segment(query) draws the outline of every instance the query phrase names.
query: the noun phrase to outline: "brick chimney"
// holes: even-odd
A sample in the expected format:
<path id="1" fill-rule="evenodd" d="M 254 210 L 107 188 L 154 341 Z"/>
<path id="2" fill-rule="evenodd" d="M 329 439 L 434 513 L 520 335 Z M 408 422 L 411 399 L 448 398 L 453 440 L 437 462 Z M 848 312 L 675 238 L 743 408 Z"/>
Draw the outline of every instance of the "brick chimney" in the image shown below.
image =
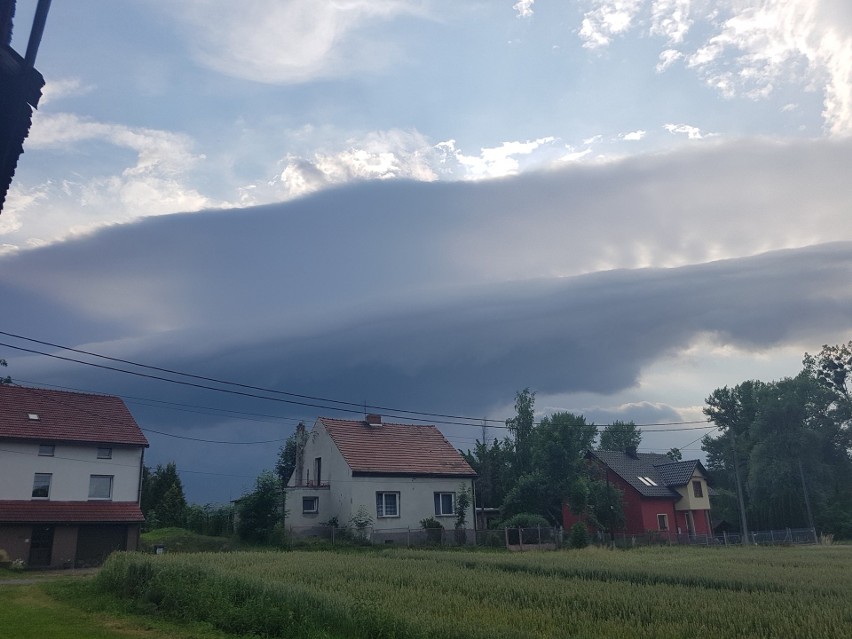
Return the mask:
<path id="1" fill-rule="evenodd" d="M 376 426 L 381 426 L 382 422 L 382 417 L 378 414 L 367 414 L 366 421 L 367 425 L 375 427 Z"/>
<path id="2" fill-rule="evenodd" d="M 638 459 L 637 448 L 636 446 L 626 446 L 625 451 L 626 455 L 634 459 Z"/>

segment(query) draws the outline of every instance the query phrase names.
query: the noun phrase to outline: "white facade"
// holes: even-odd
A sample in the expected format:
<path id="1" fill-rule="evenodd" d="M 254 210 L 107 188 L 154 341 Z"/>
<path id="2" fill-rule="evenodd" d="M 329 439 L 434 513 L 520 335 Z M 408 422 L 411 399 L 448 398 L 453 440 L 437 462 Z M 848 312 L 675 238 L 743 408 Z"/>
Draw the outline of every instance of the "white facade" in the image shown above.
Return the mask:
<path id="1" fill-rule="evenodd" d="M 316 526 L 335 518 L 340 526 L 349 525 L 352 518 L 363 508 L 372 519 L 372 531 L 405 530 L 419 530 L 423 519 L 434 518 L 441 522 L 445 529 L 452 529 L 456 523 L 455 496 L 463 487 L 473 496 L 473 478 L 462 476 L 387 475 L 375 473 L 366 476 L 353 472 L 320 421 L 305 441 L 301 477 L 297 468 L 287 485 L 287 527 Z M 466 515 L 466 528 L 475 527 L 472 500 Z M 443 508 L 436 509 L 436 494 L 442 502 Z M 453 505 L 451 512 L 447 507 L 450 499 Z M 321 472 L 317 478 L 317 466 Z"/>
<path id="2" fill-rule="evenodd" d="M 86 501 L 90 499 L 91 478 L 95 475 L 95 499 L 123 502 L 138 502 L 143 449 L 139 447 L 82 444 L 44 443 L 53 447 L 53 455 L 39 454 L 49 451 L 37 442 L 4 440 L 0 452 L 0 500 L 21 500 L 46 499 L 33 496 L 35 475 L 50 475 L 47 501 Z M 104 488 L 107 483 L 111 485 L 109 497 L 105 497 Z"/>

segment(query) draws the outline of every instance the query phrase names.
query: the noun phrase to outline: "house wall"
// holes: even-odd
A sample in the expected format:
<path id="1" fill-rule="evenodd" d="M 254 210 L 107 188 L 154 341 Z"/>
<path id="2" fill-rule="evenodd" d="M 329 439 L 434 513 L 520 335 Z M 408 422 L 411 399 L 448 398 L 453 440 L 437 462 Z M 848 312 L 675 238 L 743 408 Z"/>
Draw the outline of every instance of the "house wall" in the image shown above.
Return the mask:
<path id="1" fill-rule="evenodd" d="M 705 478 L 697 469 L 688 484 L 675 488 L 677 492 L 681 495 L 681 499 L 677 503 L 676 508 L 679 510 L 710 510 L 709 491 Z M 702 486 L 702 498 L 695 497 L 692 482 L 694 481 L 700 481 Z"/>
<path id="2" fill-rule="evenodd" d="M 112 459 L 97 459 L 97 446 L 55 443 L 54 456 L 38 456 L 39 442 L 24 442 L 4 439 L 0 453 L 0 500 L 32 500 L 34 473 L 52 473 L 49 499 L 53 501 L 83 501 L 88 499 L 89 475 L 113 475 L 112 501 L 138 501 L 139 471 L 142 457 L 142 447 L 112 447 Z"/>
<path id="3" fill-rule="evenodd" d="M 421 529 L 420 520 L 433 517 L 441 522 L 445 529 L 452 529 L 455 525 L 456 515 L 435 517 L 434 492 L 445 492 L 458 493 L 461 487 L 465 485 L 472 495 L 473 483 L 471 478 L 459 477 L 443 478 L 402 476 L 398 477 L 386 476 L 376 477 L 354 477 L 352 481 L 351 512 L 356 513 L 362 504 L 374 519 L 373 526 L 374 531 L 398 529 Z M 399 492 L 399 517 L 377 517 L 376 492 Z M 466 527 L 474 528 L 473 504 L 470 505 L 466 514 Z"/>
<path id="4" fill-rule="evenodd" d="M 639 497 L 641 513 L 641 527 L 636 521 L 632 522 L 632 529 L 628 531 L 631 534 L 643 534 L 649 531 L 660 531 L 658 520 L 658 515 L 663 514 L 667 515 L 668 528 L 667 532 L 677 534 L 678 521 L 674 505 L 674 500 L 666 498 L 646 498 Z M 686 532 L 685 528 L 681 532 Z"/>
<path id="5" fill-rule="evenodd" d="M 322 424 L 319 420 L 307 437 L 304 449 L 303 477 L 296 477 L 296 471 L 287 483 L 287 526 L 309 526 L 318 525 L 336 517 L 342 526 L 352 517 L 351 504 L 351 484 L 352 477 L 350 468 Z M 302 504 L 302 497 L 318 497 L 318 513 L 303 513 Z M 300 486 L 300 484 L 309 484 L 316 481 L 314 467 L 317 456 L 322 459 L 320 482 L 329 484 L 327 488 L 316 486 Z"/>

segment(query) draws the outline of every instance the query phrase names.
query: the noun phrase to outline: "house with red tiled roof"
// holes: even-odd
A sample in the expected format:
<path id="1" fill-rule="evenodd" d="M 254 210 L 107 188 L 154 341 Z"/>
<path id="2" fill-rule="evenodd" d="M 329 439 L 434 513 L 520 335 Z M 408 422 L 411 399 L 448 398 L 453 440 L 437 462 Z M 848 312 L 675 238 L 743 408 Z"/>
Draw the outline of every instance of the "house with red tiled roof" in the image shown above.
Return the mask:
<path id="1" fill-rule="evenodd" d="M 0 385 L 0 547 L 13 559 L 19 559 L 32 566 L 69 567 L 99 564 L 113 550 L 137 549 L 143 518 L 139 502 L 143 452 L 148 442 L 122 400 L 117 397 L 6 385 Z"/>
<path id="2" fill-rule="evenodd" d="M 613 531 L 620 534 L 641 535 L 652 533 L 658 537 L 673 540 L 686 536 L 691 537 L 712 534 L 707 473 L 699 460 L 676 461 L 664 454 L 638 453 L 633 447 L 625 451 L 588 451 L 585 458 L 600 477 L 621 492 L 625 522 L 623 528 Z M 576 516 L 567 502 L 563 506 L 563 524 L 567 529 L 584 518 Z"/>
<path id="3" fill-rule="evenodd" d="M 320 525 L 334 519 L 341 525 L 347 524 L 359 511 L 368 513 L 372 520 L 371 530 L 374 540 L 410 530 L 420 530 L 422 519 L 435 518 L 447 529 L 453 529 L 456 519 L 456 497 L 460 490 L 467 490 L 472 496 L 475 472 L 435 426 L 387 423 L 378 415 L 368 415 L 365 421 L 318 418 L 310 433 L 298 433 L 296 468 L 287 485 L 287 525 L 295 528 Z M 467 527 L 474 528 L 474 519 L 472 504 L 466 514 Z"/>

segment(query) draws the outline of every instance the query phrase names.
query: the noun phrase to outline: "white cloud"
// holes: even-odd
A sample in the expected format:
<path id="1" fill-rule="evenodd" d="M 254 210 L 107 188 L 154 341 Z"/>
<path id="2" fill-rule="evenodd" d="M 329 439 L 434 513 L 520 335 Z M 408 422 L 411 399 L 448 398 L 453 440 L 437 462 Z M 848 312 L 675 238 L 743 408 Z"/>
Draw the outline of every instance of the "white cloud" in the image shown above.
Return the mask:
<path id="1" fill-rule="evenodd" d="M 583 46 L 592 49 L 604 47 L 610 44 L 614 36 L 621 35 L 630 29 L 633 21 L 642 6 L 643 0 L 592 0 L 592 9 L 584 13 L 579 35 L 584 42 Z"/>
<path id="2" fill-rule="evenodd" d="M 677 50 L 671 49 L 667 49 L 659 54 L 659 62 L 656 67 L 656 70 L 659 74 L 667 69 L 678 60 L 683 58 L 683 54 Z"/>
<path id="3" fill-rule="evenodd" d="M 659 35 L 665 37 L 670 45 L 682 43 L 694 21 L 690 17 L 691 0 L 653 0 L 651 8 L 652 17 L 650 31 L 651 35 Z"/>
<path id="4" fill-rule="evenodd" d="M 502 177 L 518 173 L 521 167 L 518 156 L 528 156 L 543 146 L 555 141 L 553 137 L 546 137 L 523 142 L 517 141 L 505 142 L 498 147 L 486 148 L 481 149 L 479 156 L 467 155 L 457 149 L 453 139 L 436 145 L 450 158 L 456 161 L 464 169 L 463 179 L 474 180 L 478 179 Z"/>
<path id="5" fill-rule="evenodd" d="M 235 3 L 230 0 L 188 0 L 178 3 L 171 3 L 168 7 L 183 23 L 195 57 L 201 63 L 225 74 L 265 83 L 295 83 L 322 77 L 342 76 L 382 68 L 392 60 L 392 45 L 361 36 L 361 29 L 377 21 L 386 21 L 402 15 L 421 14 L 425 11 L 423 2 L 408 0 L 338 0 L 334 2 L 318 2 L 314 0 L 257 0 Z"/>
<path id="6" fill-rule="evenodd" d="M 643 139 L 646 135 L 646 130 L 638 130 L 636 131 L 630 132 L 622 135 L 621 138 L 626 141 L 638 141 Z"/>
<path id="7" fill-rule="evenodd" d="M 697 127 L 685 124 L 669 124 L 662 125 L 664 129 L 673 134 L 685 134 L 691 140 L 698 140 L 715 136 L 713 133 L 704 133 Z"/>
<path id="8" fill-rule="evenodd" d="M 731 2 L 719 23 L 718 32 L 687 57 L 687 65 L 699 72 L 706 82 L 727 97 L 742 95 L 755 99 L 764 98 L 773 92 L 779 83 L 799 83 L 807 88 L 822 87 L 824 94 L 823 117 L 828 131 L 834 134 L 852 133 L 852 18 L 848 6 L 841 0 L 757 0 L 749 3 Z"/>
<path id="9" fill-rule="evenodd" d="M 99 227 L 149 216 L 186 211 L 195 211 L 220 205 L 190 186 L 190 173 L 205 157 L 192 152 L 193 142 L 188 136 L 167 131 L 86 120 L 73 114 L 36 112 L 27 142 L 28 153 L 84 153 L 86 144 L 107 144 L 116 160 L 116 173 L 100 174 L 78 168 L 62 179 L 33 184 L 16 181 L 11 188 L 0 231 L 6 242 L 32 246 L 62 239 L 68 235 L 86 233 Z M 117 150 L 130 150 L 135 156 L 135 161 L 128 164 Z"/>
<path id="10" fill-rule="evenodd" d="M 518 14 L 518 18 L 528 18 L 533 16 L 533 5 L 536 0 L 519 0 L 512 7 Z"/>
<path id="11" fill-rule="evenodd" d="M 91 85 L 84 85 L 80 78 L 61 78 L 59 79 L 47 79 L 44 87 L 42 91 L 42 96 L 39 102 L 39 108 L 43 108 L 44 106 L 61 98 L 79 96 L 84 95 L 92 91 L 95 87 Z"/>

